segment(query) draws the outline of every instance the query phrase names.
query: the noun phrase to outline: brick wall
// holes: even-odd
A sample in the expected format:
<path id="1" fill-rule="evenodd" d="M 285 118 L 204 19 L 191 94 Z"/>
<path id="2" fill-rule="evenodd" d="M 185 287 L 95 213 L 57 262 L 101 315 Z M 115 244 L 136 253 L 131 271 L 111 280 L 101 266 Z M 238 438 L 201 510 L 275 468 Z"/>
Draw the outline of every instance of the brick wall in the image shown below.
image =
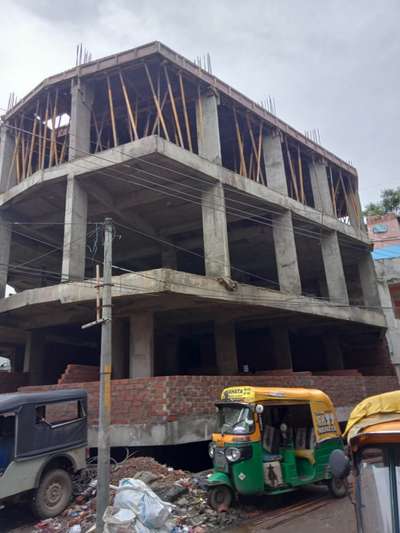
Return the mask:
<path id="1" fill-rule="evenodd" d="M 63 384 L 72 383 L 81 383 L 95 381 L 99 381 L 99 367 L 90 365 L 68 364 L 64 372 L 58 381 L 59 385 Z"/>
<path id="2" fill-rule="evenodd" d="M 157 423 L 175 420 L 181 416 L 214 414 L 214 402 L 219 398 L 223 387 L 242 385 L 267 386 L 298 386 L 321 389 L 329 395 L 337 407 L 354 405 L 367 396 L 399 388 L 397 378 L 393 376 L 359 376 L 355 375 L 341 376 L 317 376 L 292 373 L 292 375 L 262 376 L 161 376 L 163 377 L 112 380 L 112 424 L 132 424 Z M 97 425 L 98 395 L 98 382 L 88 382 L 36 387 L 22 387 L 24 391 L 50 390 L 83 387 L 89 392 L 89 425 Z"/>
<path id="3" fill-rule="evenodd" d="M 17 392 L 18 388 L 23 386 L 28 383 L 28 374 L 24 373 L 10 372 L 3 372 L 3 370 L 0 374 L 0 394 L 6 393 Z"/>

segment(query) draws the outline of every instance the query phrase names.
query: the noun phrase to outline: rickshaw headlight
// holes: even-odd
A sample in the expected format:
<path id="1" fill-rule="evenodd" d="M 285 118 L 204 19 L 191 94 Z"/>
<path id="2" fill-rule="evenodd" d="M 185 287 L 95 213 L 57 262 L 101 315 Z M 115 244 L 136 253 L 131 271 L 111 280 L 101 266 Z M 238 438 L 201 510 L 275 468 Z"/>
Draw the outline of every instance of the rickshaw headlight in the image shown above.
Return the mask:
<path id="1" fill-rule="evenodd" d="M 230 447 L 225 450 L 225 455 L 226 459 L 230 462 L 234 462 L 239 460 L 241 456 L 241 452 L 239 448 L 234 447 Z"/>
<path id="2" fill-rule="evenodd" d="M 211 442 L 210 441 L 208 448 L 208 452 L 211 459 L 213 459 L 215 455 L 215 447 L 216 447 L 215 443 Z"/>

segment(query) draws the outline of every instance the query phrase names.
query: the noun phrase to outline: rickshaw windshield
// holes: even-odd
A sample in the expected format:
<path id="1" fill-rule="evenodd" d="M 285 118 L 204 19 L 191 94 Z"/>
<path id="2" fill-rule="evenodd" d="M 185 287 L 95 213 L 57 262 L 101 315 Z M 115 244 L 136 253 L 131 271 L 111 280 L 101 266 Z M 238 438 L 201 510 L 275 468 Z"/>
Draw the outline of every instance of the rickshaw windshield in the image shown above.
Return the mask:
<path id="1" fill-rule="evenodd" d="M 378 531 L 385 533 L 399 532 L 399 526 L 400 464 L 400 455 L 399 450 L 391 446 L 375 446 L 365 448 L 359 452 L 358 461 L 357 497 L 361 524 L 363 533 L 370 533 Z"/>
<path id="2" fill-rule="evenodd" d="M 237 404 L 238 405 L 218 405 L 218 423 L 219 429 L 222 434 L 248 434 L 254 432 L 254 422 L 252 410 L 248 407 Z"/>

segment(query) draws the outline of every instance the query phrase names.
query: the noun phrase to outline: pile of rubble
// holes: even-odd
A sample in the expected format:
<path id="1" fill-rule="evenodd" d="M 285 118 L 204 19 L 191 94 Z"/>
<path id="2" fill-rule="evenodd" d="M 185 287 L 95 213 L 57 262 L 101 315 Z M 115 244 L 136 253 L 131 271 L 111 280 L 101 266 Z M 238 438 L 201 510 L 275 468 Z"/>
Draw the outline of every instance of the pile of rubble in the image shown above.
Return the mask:
<path id="1" fill-rule="evenodd" d="M 111 485 L 116 487 L 121 479 L 132 478 L 142 480 L 160 499 L 173 505 L 170 533 L 203 533 L 222 529 L 236 523 L 248 517 L 248 513 L 236 506 L 222 512 L 216 512 L 207 503 L 206 484 L 207 472 L 196 474 L 174 469 L 160 464 L 151 457 L 131 457 L 126 460 L 112 467 L 111 478 Z M 75 499 L 73 503 L 63 514 L 56 518 L 42 521 L 35 525 L 33 531 L 45 533 L 67 532 L 72 533 L 84 533 L 95 532 L 96 494 L 96 467 L 89 467 L 84 474 L 75 480 L 74 489 Z M 116 490 L 111 489 L 112 500 Z"/>

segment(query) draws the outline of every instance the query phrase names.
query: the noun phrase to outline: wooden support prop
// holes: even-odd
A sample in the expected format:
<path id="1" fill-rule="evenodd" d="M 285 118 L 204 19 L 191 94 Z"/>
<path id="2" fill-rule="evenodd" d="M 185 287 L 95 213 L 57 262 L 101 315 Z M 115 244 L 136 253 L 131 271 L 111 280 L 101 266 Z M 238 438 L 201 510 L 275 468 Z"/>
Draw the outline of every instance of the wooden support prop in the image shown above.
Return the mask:
<path id="1" fill-rule="evenodd" d="M 59 161 L 59 162 L 61 165 L 64 161 L 66 151 L 67 141 L 69 134 L 70 125 L 69 123 L 66 129 L 65 135 L 63 143 L 61 150 Z"/>
<path id="2" fill-rule="evenodd" d="M 167 129 L 162 112 L 159 100 L 158 101 L 157 95 L 155 91 L 152 79 L 148 68 L 146 64 L 144 64 L 145 69 L 148 80 L 152 94 L 157 113 L 166 138 L 169 142 L 169 137 Z"/>
<path id="3" fill-rule="evenodd" d="M 111 85 L 109 76 L 107 76 L 107 87 L 109 106 L 111 119 L 112 129 L 114 147 L 118 147 L 118 140 L 117 135 L 115 118 L 113 101 Z"/>
<path id="4" fill-rule="evenodd" d="M 123 93 L 127 110 L 128 112 L 129 121 L 131 128 L 132 128 L 135 140 L 139 139 L 136 122 L 133 113 L 129 97 L 126 86 L 124 80 L 123 75 L 121 71 L 119 71 L 119 76 Z"/>
<path id="5" fill-rule="evenodd" d="M 177 111 L 175 100 L 170 81 L 168 70 L 166 65 L 164 63 L 164 72 L 167 84 L 170 101 L 173 114 L 175 122 L 176 130 L 179 141 L 178 145 L 182 147 L 184 147 L 183 139 Z"/>
<path id="6" fill-rule="evenodd" d="M 189 148 L 190 151 L 193 152 L 192 141 L 191 136 L 190 123 L 188 114 L 187 109 L 185 93 L 183 80 L 181 71 L 178 75 L 179 76 L 179 80 L 181 96 L 182 104 L 184 115 L 185 124 L 187 140 Z"/>
<path id="7" fill-rule="evenodd" d="M 261 182 L 264 180 L 260 179 L 263 177 L 261 167 L 261 157 L 262 143 L 263 129 L 263 125 L 262 121 L 260 121 L 259 132 L 258 140 L 257 159 L 256 180 L 257 182 Z M 260 174 L 261 171 L 261 176 Z"/>
<path id="8" fill-rule="evenodd" d="M 337 213 L 336 196 L 336 192 L 333 183 L 332 167 L 330 165 L 329 167 L 329 179 L 331 192 L 333 207 L 335 217 L 337 217 Z"/>
<path id="9" fill-rule="evenodd" d="M 292 184 L 295 195 L 297 201 L 299 201 L 299 194 L 296 176 L 294 171 L 293 164 L 286 136 L 285 137 L 285 143 L 287 154 L 289 165 Z"/>
<path id="10" fill-rule="evenodd" d="M 22 170 L 22 179 L 25 179 L 26 175 L 26 167 L 27 159 L 26 155 L 27 153 L 27 149 L 25 145 L 25 136 L 26 135 L 22 134 L 21 139 L 21 150 Z"/>
<path id="11" fill-rule="evenodd" d="M 14 146 L 12 159 L 10 167 L 8 172 L 8 176 L 7 178 L 9 183 L 9 181 L 13 170 L 17 163 L 18 151 L 18 135 L 20 135 L 20 133 L 19 132 L 16 136 L 14 132 Z M 17 176 L 17 182 L 18 180 L 18 174 Z"/>
<path id="12" fill-rule="evenodd" d="M 160 123 L 158 115 L 156 115 L 154 123 L 150 134 L 153 136 L 157 128 L 157 133 L 159 136 L 159 127 Z M 160 108 L 162 112 L 163 110 L 167 100 L 167 91 L 164 95 Z"/>
<path id="13" fill-rule="evenodd" d="M 144 131 L 143 136 L 143 137 L 147 137 L 148 135 L 149 128 L 150 124 L 150 114 L 151 114 L 148 110 L 147 115 L 147 117 Z"/>
<path id="14" fill-rule="evenodd" d="M 350 202 L 345 185 L 342 174 L 342 172 L 343 171 L 339 170 L 339 174 L 342 188 L 344 195 L 345 202 L 347 213 L 349 213 L 350 209 L 349 210 L 350 204 Z"/>
<path id="15" fill-rule="evenodd" d="M 39 108 L 39 101 L 38 99 L 36 106 L 35 114 L 34 114 L 32 130 L 31 139 L 31 140 L 28 163 L 28 175 L 32 175 L 32 160 L 34 147 L 36 138 L 35 138 L 38 119 L 37 119 Z"/>
<path id="16" fill-rule="evenodd" d="M 200 85 L 197 85 L 197 98 L 198 112 L 199 124 L 197 125 L 198 131 L 198 137 L 203 138 L 204 132 L 204 128 L 203 109 L 201 95 L 201 90 Z"/>
<path id="17" fill-rule="evenodd" d="M 46 152 L 47 137 L 47 133 L 49 116 L 49 90 L 47 93 L 46 104 L 45 117 L 44 130 L 42 147 L 41 162 L 40 167 L 42 171 L 44 169 Z"/>
<path id="18" fill-rule="evenodd" d="M 101 123 L 100 128 L 98 128 L 97 123 L 97 121 L 94 112 L 93 113 L 94 120 L 95 124 L 97 138 L 94 153 L 98 153 L 100 147 L 100 150 L 102 150 L 102 143 L 101 141 L 105 123 L 106 115 L 106 111 L 104 111 L 103 114 Z"/>
<path id="19" fill-rule="evenodd" d="M 131 143 L 134 140 L 132 127 L 130 122 L 129 117 L 126 117 L 127 127 L 129 133 L 130 141 Z"/>
<path id="20" fill-rule="evenodd" d="M 56 118 L 57 114 L 58 96 L 58 89 L 56 89 L 55 96 L 54 104 L 53 108 L 51 121 L 52 127 L 51 135 L 50 152 L 49 167 L 53 166 L 53 162 L 56 161 Z"/>
<path id="21" fill-rule="evenodd" d="M 246 176 L 247 178 L 247 172 L 244 154 L 244 150 L 239 124 L 237 119 L 237 115 L 236 108 L 233 109 L 233 110 L 235 126 L 237 141 L 238 146 L 239 150 L 240 162 L 240 174 Z"/>

